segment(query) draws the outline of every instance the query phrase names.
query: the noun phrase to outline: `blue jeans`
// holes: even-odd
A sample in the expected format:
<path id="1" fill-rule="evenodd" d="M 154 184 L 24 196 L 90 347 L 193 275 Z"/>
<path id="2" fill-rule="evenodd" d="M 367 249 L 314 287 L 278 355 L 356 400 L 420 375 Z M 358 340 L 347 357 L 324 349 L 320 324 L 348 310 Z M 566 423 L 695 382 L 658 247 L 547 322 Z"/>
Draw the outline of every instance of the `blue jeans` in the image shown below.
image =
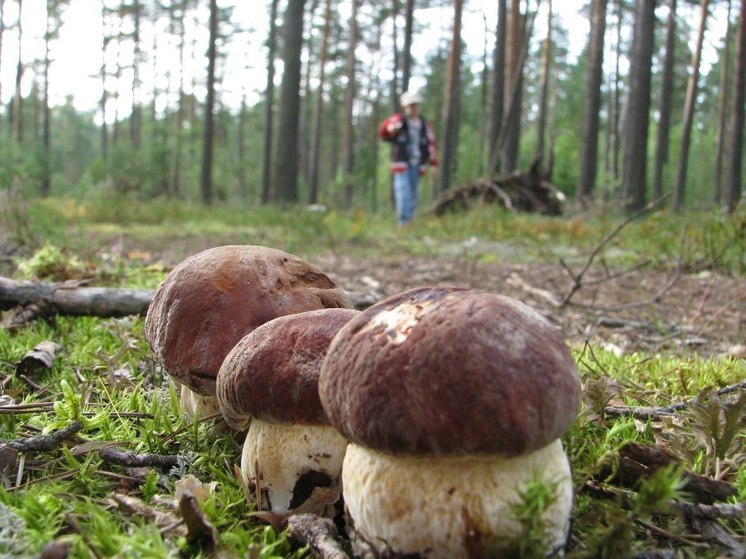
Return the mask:
<path id="1" fill-rule="evenodd" d="M 393 185 L 398 224 L 403 225 L 408 223 L 412 220 L 417 204 L 418 195 L 419 171 L 419 166 L 408 165 L 406 172 L 398 173 L 394 173 Z"/>

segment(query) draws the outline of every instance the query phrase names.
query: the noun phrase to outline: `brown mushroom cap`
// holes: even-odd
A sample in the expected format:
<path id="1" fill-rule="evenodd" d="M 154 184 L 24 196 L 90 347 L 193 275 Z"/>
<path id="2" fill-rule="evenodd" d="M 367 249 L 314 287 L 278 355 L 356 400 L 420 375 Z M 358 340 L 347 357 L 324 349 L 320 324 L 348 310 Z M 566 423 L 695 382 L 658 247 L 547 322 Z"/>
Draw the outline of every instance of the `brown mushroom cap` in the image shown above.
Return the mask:
<path id="1" fill-rule="evenodd" d="M 276 318 L 258 327 L 239 341 L 226 357 L 218 374 L 216 394 L 223 417 L 233 428 L 242 429 L 251 417 L 270 422 L 285 424 L 330 425 L 319 398 L 318 391 L 318 377 L 322 362 L 331 341 L 340 328 L 360 312 L 352 309 L 320 309 Z"/>
<path id="2" fill-rule="evenodd" d="M 294 255 L 272 248 L 248 245 L 231 245 L 209 249 L 187 258 L 171 271 L 154 295 L 145 320 L 145 335 L 152 349 L 165 368 L 176 380 L 202 395 L 212 395 L 215 391 L 215 378 L 225 356 L 242 337 L 260 325 L 279 316 L 329 307 L 352 307 L 352 303 L 344 292 L 322 271 Z"/>
<path id="3" fill-rule="evenodd" d="M 575 420 L 579 408 L 580 384 L 575 363 L 559 331 L 542 315 L 517 300 L 487 292 L 458 288 L 422 287 L 397 294 L 366 309 L 342 328 L 329 347 L 320 375 L 319 388 L 322 404 L 333 425 L 350 441 L 372 449 L 395 454 L 432 455 L 492 454 L 514 456 L 537 450 L 563 434 Z"/>

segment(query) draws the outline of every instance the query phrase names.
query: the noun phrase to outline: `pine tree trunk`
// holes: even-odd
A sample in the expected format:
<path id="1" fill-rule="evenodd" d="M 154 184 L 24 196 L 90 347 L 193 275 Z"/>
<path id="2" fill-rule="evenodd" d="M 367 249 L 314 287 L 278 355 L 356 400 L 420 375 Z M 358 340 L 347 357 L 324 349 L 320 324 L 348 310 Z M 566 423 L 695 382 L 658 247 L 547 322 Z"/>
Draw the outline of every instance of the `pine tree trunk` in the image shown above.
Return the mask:
<path id="1" fill-rule="evenodd" d="M 413 26 L 414 16 L 414 0 L 406 0 L 405 7 L 405 18 L 404 41 L 402 56 L 403 60 L 402 67 L 402 84 L 401 86 L 402 92 L 408 90 L 411 77 L 412 55 L 411 51 L 412 47 Z"/>
<path id="2" fill-rule="evenodd" d="M 332 12 L 331 7 L 331 0 L 326 0 L 324 12 L 324 25 L 322 33 L 322 40 L 321 49 L 319 57 L 319 83 L 315 102 L 311 155 L 311 164 L 309 178 L 309 204 L 316 204 L 318 201 L 319 165 L 320 161 L 321 131 L 323 120 L 323 94 L 326 80 L 325 69 L 328 57 L 329 38 L 330 34 Z"/>
<path id="3" fill-rule="evenodd" d="M 3 54 L 3 46 L 5 26 L 5 0 L 0 0 L 0 68 L 2 68 Z M 2 80 L 0 80 L 0 99 L 2 99 Z M 0 132 L 2 132 L 2 118 L 2 114 L 0 114 Z"/>
<path id="4" fill-rule="evenodd" d="M 263 154 L 261 188 L 261 204 L 267 204 L 270 199 L 273 128 L 274 121 L 273 117 L 274 99 L 274 66 L 275 62 L 277 25 L 276 24 L 279 0 L 272 0 L 270 11 L 270 25 L 268 41 L 267 74 L 267 82 L 265 91 L 264 110 Z"/>
<path id="5" fill-rule="evenodd" d="M 105 5 L 102 4 L 101 18 L 102 28 L 102 46 L 100 74 L 101 82 L 101 98 L 99 104 L 102 122 L 100 131 L 101 135 L 101 157 L 105 162 L 108 158 L 109 146 L 109 140 L 107 107 L 108 103 L 106 53 L 110 39 L 106 34 L 106 15 L 107 11 Z"/>
<path id="6" fill-rule="evenodd" d="M 520 120 L 522 100 L 523 78 L 523 67 L 522 58 L 523 44 L 526 39 L 524 35 L 524 15 L 520 12 L 521 0 L 512 0 L 510 12 L 508 19 L 507 42 L 506 78 L 505 85 L 507 107 L 502 125 L 500 145 L 501 152 L 500 163 L 502 174 L 507 174 L 517 169 L 521 131 L 521 124 Z"/>
<path id="7" fill-rule="evenodd" d="M 654 167 L 653 192 L 653 199 L 659 199 L 663 193 L 663 168 L 668 161 L 670 129 L 671 107 L 673 88 L 673 69 L 675 57 L 676 20 L 677 0 L 670 0 L 666 36 L 666 48 L 662 74 L 661 95 L 659 113 L 659 119 Z"/>
<path id="8" fill-rule="evenodd" d="M 47 12 L 46 16 L 45 49 L 43 69 L 43 128 L 42 132 L 43 152 L 43 170 L 41 188 L 41 193 L 42 197 L 47 197 L 51 191 L 51 172 L 50 168 L 51 156 L 51 110 L 49 100 L 49 71 L 51 62 L 50 55 L 50 43 L 53 33 L 52 26 L 52 20 L 53 16 L 51 13 L 54 8 L 51 1 L 47 0 L 46 5 Z"/>
<path id="9" fill-rule="evenodd" d="M 438 177 L 438 192 L 443 192 L 450 187 L 458 145 L 458 116 L 460 109 L 460 81 L 461 59 L 461 28 L 463 4 L 462 0 L 454 0 L 454 9 L 453 33 L 451 42 L 447 68 L 446 85 L 443 113 L 442 140 L 443 149 L 440 163 L 441 167 Z"/>
<path id="10" fill-rule="evenodd" d="M 654 37 L 655 15 L 655 0 L 637 0 L 635 16 L 635 25 L 632 49 L 632 57 L 630 61 L 628 100 L 625 110 L 623 158 L 622 163 L 622 203 L 625 211 L 632 212 L 642 209 L 646 202 L 646 171 L 651 85 L 651 67 Z"/>
<path id="11" fill-rule="evenodd" d="M 277 200 L 282 203 L 296 203 L 298 199 L 298 139 L 300 108 L 301 55 L 303 39 L 304 0 L 288 0 L 284 21 L 284 47 L 283 52 L 284 72 L 281 86 L 280 115 L 275 153 L 273 185 Z"/>
<path id="12" fill-rule="evenodd" d="M 689 155 L 693 120 L 699 79 L 701 55 L 710 0 L 702 0 L 700 6 L 700 24 L 695 52 L 692 61 L 692 71 L 689 78 L 683 118 L 681 145 L 677 177 L 674 193 L 673 207 L 676 212 L 680 212 L 684 206 Z"/>
<path id="13" fill-rule="evenodd" d="M 398 40 L 397 18 L 399 14 L 399 4 L 398 0 L 391 0 L 392 40 L 393 69 L 392 67 L 393 76 L 391 82 L 391 91 L 392 111 L 399 111 L 399 96 L 400 92 L 398 78 L 400 67 Z"/>
<path id="14" fill-rule="evenodd" d="M 210 0 L 209 31 L 209 39 L 207 57 L 208 66 L 206 87 L 207 91 L 204 112 L 204 123 L 203 146 L 200 184 L 201 200 L 203 204 L 208 206 L 212 204 L 213 200 L 212 170 L 213 152 L 214 128 L 215 90 L 215 78 L 217 30 L 217 0 Z"/>
<path id="15" fill-rule="evenodd" d="M 547 33 L 545 38 L 543 52 L 542 52 L 540 96 L 539 101 L 539 113 L 537 119 L 537 134 L 536 159 L 540 160 L 544 160 L 544 146 L 546 130 L 547 112 L 547 106 L 549 86 L 550 66 L 551 66 L 553 17 L 552 0 L 548 0 Z"/>
<path id="16" fill-rule="evenodd" d="M 353 192 L 352 175 L 354 168 L 354 154 L 353 109 L 356 87 L 356 58 L 355 54 L 358 38 L 357 20 L 358 0 L 352 0 L 352 10 L 350 18 L 349 44 L 347 54 L 346 70 L 347 78 L 345 93 L 345 110 L 343 134 L 343 193 L 342 202 L 344 207 L 351 207 L 353 199 Z"/>
<path id="17" fill-rule="evenodd" d="M 18 0 L 18 20 L 17 24 L 18 30 L 17 53 L 18 54 L 15 78 L 15 90 L 10 109 L 10 126 L 16 135 L 17 142 L 22 146 L 24 137 L 23 112 L 23 101 L 21 87 L 24 71 L 24 67 L 22 62 L 23 30 L 22 24 L 23 4 L 22 0 Z"/>
<path id="18" fill-rule="evenodd" d="M 721 58 L 721 73 L 719 87 L 720 93 L 718 107 L 718 121 L 716 137 L 716 147 L 715 149 L 716 157 L 714 202 L 721 203 L 723 199 L 723 163 L 725 152 L 725 139 L 727 127 L 728 85 L 730 78 L 730 39 L 732 34 L 731 15 L 731 0 L 727 0 L 727 22 L 725 35 L 723 39 L 723 48 Z"/>
<path id="19" fill-rule="evenodd" d="M 742 185 L 743 130 L 744 126 L 744 103 L 746 95 L 746 0 L 742 0 L 739 21 L 736 60 L 736 70 L 734 77 L 730 131 L 730 163 L 726 180 L 725 198 L 726 206 L 729 212 L 734 212 L 741 197 Z"/>
<path id="20" fill-rule="evenodd" d="M 140 0 L 134 0 L 130 8 L 132 10 L 133 22 L 133 33 L 132 38 L 134 50 L 132 68 L 133 73 L 132 84 L 132 102 L 130 120 L 130 141 L 132 149 L 139 150 L 141 143 L 141 126 L 142 118 L 140 100 L 139 98 L 141 85 L 140 72 L 140 66 L 142 62 L 142 51 L 140 42 L 141 14 L 142 8 Z"/>
<path id="21" fill-rule="evenodd" d="M 507 9 L 507 0 L 498 0 L 498 14 L 496 30 L 496 39 L 493 62 L 492 91 L 489 142 L 489 160 L 487 173 L 490 177 L 495 174 L 499 166 L 499 158 L 500 152 L 498 142 L 504 114 L 505 70 L 506 59 Z"/>
<path id="22" fill-rule="evenodd" d="M 586 204 L 593 198 L 597 173 L 598 153 L 598 144 L 601 98 L 604 42 L 606 23 L 606 0 L 593 0 L 591 6 L 591 28 L 589 40 L 585 90 L 585 104 L 583 126 L 583 139 L 577 199 L 581 204 Z"/>

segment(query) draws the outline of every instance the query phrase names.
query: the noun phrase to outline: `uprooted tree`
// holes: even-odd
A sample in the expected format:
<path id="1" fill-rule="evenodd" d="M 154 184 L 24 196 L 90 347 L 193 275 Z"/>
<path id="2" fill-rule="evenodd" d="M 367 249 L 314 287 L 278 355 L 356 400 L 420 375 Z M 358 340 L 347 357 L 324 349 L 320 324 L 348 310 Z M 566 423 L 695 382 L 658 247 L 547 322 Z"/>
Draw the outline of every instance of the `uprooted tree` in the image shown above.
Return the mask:
<path id="1" fill-rule="evenodd" d="M 527 212 L 553 216 L 561 214 L 565 195 L 550 182 L 548 172 L 542 172 L 540 162 L 537 158 L 531 166 L 528 172 L 516 172 L 496 178 L 483 177 L 460 185 L 445 191 L 435 199 L 430 209 L 432 213 L 439 216 L 451 211 L 466 210 L 477 205 L 493 203 L 501 205 L 512 213 Z"/>

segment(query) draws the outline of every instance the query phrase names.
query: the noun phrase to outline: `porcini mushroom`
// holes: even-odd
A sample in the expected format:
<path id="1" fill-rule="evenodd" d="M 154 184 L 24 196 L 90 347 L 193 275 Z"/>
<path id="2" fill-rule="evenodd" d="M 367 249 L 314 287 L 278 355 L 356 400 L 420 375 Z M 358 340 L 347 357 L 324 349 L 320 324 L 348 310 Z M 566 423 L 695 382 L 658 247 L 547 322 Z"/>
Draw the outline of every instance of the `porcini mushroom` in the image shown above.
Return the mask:
<path id="1" fill-rule="evenodd" d="M 451 559 L 501 555 L 522 536 L 522 527 L 512 511 L 522 498 L 520 493 L 531 483 L 538 480 L 554 490 L 554 497 L 541 518 L 545 526 L 543 542 L 550 552 L 561 548 L 566 540 L 572 503 L 571 471 L 559 437 L 572 425 L 579 409 L 580 385 L 575 363 L 559 331 L 537 311 L 516 300 L 487 292 L 458 288 L 421 287 L 388 298 L 363 311 L 342 328 L 329 347 L 319 379 L 320 399 L 333 425 L 350 441 L 344 460 L 342 478 L 348 529 L 356 555 L 363 557 L 421 557 Z"/>
<path id="2" fill-rule="evenodd" d="M 273 248 L 251 245 L 229 245 L 207 249 L 184 260 L 170 272 L 155 293 L 145 318 L 145 335 L 157 358 L 172 377 L 182 385 L 181 407 L 188 414 L 208 415 L 218 410 L 214 395 L 216 376 L 225 356 L 242 337 L 263 323 L 280 316 L 323 308 L 351 308 L 352 304 L 346 294 L 322 271 L 298 257 Z"/>
<path id="3" fill-rule="evenodd" d="M 322 407 L 318 393 L 318 377 L 322 362 L 329 344 L 340 328 L 360 312 L 352 309 L 322 309 L 277 318 L 258 327 L 239 341 L 224 360 L 217 377 L 217 399 L 224 418 L 236 430 L 248 429 L 242 453 L 241 469 L 245 485 L 260 496 L 259 508 L 282 515 L 296 508 L 309 498 L 315 487 L 325 487 L 332 491 L 338 488 L 347 441 L 330 423 Z M 321 506 L 318 512 L 331 514 L 334 508 Z"/>

